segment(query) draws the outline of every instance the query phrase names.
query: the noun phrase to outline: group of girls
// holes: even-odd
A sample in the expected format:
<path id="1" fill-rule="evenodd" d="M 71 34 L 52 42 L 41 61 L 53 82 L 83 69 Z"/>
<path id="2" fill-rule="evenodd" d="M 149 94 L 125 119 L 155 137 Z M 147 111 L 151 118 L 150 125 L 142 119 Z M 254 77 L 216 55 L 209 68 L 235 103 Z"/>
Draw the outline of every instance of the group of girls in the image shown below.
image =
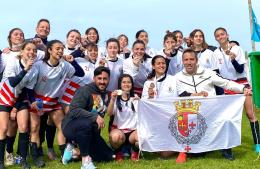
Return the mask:
<path id="1" fill-rule="evenodd" d="M 9 48 L 3 51 L 1 58 L 1 67 L 2 76 L 0 94 L 0 169 L 4 168 L 4 157 L 6 156 L 7 165 L 12 164 L 13 152 L 13 146 L 17 129 L 19 133 L 17 154 L 22 157 L 21 163 L 23 168 L 30 168 L 27 158 L 29 144 L 32 157 L 37 167 L 43 167 L 45 163 L 41 157 L 41 145 L 44 139 L 45 129 L 48 146 L 48 157 L 54 160 L 56 156 L 53 147 L 53 141 L 55 134 L 55 128 L 57 128 L 57 141 L 62 156 L 66 146 L 66 140 L 61 129 L 61 123 L 65 115 L 69 110 L 69 105 L 76 90 L 80 87 L 92 82 L 94 69 L 100 66 L 108 67 L 111 72 L 110 81 L 107 89 L 111 94 L 111 98 L 107 112 L 111 118 L 109 138 L 110 143 L 115 152 L 115 160 L 122 161 L 124 151 L 130 149 L 125 145 L 131 145 L 131 159 L 135 161 L 139 159 L 138 140 L 136 128 L 137 120 L 137 103 L 139 98 L 153 99 L 168 95 L 179 96 L 186 96 L 190 94 L 176 87 L 174 75 L 183 70 L 182 57 L 184 39 L 181 31 L 167 32 L 163 39 L 163 50 L 157 51 L 148 46 L 149 39 L 148 34 L 145 30 L 141 30 L 136 33 L 136 39 L 131 48 L 128 49 L 128 37 L 123 34 L 107 40 L 105 49 L 98 46 L 99 36 L 97 29 L 93 27 L 87 29 L 83 37 L 78 30 L 73 29 L 68 32 L 65 44 L 58 40 L 47 41 L 50 28 L 48 20 L 40 20 L 37 26 L 37 35 L 32 39 L 26 41 L 22 30 L 18 28 L 11 29 L 8 38 Z M 199 29 L 193 30 L 187 40 L 187 46 L 194 50 L 197 54 L 200 66 L 217 71 L 222 77 L 248 85 L 245 70 L 245 56 L 240 46 L 229 43 L 229 37 L 225 28 L 217 28 L 214 34 L 215 38 L 219 44 L 218 48 L 210 46 L 206 43 L 203 31 Z M 252 107 L 252 98 L 247 96 L 245 104 L 246 112 L 251 124 L 253 137 L 256 148 L 256 152 L 260 152 L 259 135 L 259 125 Z M 48 133 L 46 125 L 54 127 L 54 132 Z M 168 152 L 161 152 L 161 156 L 168 156 Z M 75 150 L 74 155 L 79 155 L 79 152 Z"/>
<path id="2" fill-rule="evenodd" d="M 24 42 L 24 35 L 21 29 L 16 28 L 11 30 L 8 38 L 10 41 L 10 50 L 7 55 L 3 55 L 3 75 L 1 83 L 0 108 L 1 109 L 0 116 L 1 124 L 0 131 L 1 135 L 0 142 L 0 167 L 4 169 L 4 155 L 6 150 L 6 158 L 8 162 L 13 162 L 8 160 L 12 157 L 14 139 L 9 139 L 16 136 L 16 129 L 17 127 L 19 132 L 18 147 L 18 153 L 21 157 L 20 161 L 22 168 L 31 168 L 27 161 L 27 157 L 29 141 L 30 137 L 30 149 L 33 160 L 38 167 L 42 167 L 45 165 L 43 160 L 39 157 L 40 138 L 39 134 L 40 126 L 40 119 L 42 114 L 47 114 L 49 118 L 58 130 L 57 133 L 57 141 L 62 155 L 66 145 L 65 139 L 61 130 L 61 122 L 64 116 L 59 100 L 61 92 L 65 79 L 69 79 L 75 76 L 84 76 L 84 72 L 73 57 L 63 59 L 64 44 L 58 40 L 49 41 L 46 47 L 46 52 L 44 53 L 44 57 L 39 59 L 37 53 L 37 47 L 34 42 L 30 41 Z M 19 51 L 11 51 L 19 45 L 20 47 Z M 4 148 L 7 142 L 7 149 Z"/>

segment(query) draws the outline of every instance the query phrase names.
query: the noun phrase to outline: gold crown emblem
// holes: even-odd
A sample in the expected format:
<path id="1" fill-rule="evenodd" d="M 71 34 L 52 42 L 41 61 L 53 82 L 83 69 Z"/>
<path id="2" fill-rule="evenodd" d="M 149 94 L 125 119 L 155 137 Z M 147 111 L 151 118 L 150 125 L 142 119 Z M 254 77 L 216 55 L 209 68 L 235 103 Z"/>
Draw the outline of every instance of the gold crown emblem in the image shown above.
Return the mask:
<path id="1" fill-rule="evenodd" d="M 180 101 L 175 102 L 174 101 L 175 105 L 178 115 L 182 115 L 183 113 L 187 113 L 187 112 L 191 114 L 198 114 L 198 111 L 201 104 L 200 102 L 191 100 L 182 100 Z"/>

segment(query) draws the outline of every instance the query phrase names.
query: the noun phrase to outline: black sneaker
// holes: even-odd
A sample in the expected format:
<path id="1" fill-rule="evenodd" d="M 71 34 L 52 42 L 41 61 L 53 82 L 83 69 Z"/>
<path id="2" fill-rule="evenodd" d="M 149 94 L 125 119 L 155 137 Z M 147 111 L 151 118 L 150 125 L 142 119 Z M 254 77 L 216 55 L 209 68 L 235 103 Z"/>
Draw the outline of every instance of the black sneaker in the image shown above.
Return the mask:
<path id="1" fill-rule="evenodd" d="M 37 144 L 33 142 L 33 143 L 30 144 L 30 147 L 32 158 L 35 164 L 38 168 L 44 167 L 45 165 L 44 161 L 43 161 L 42 157 L 39 156 L 38 153 L 39 155 L 38 151 Z"/>
<path id="2" fill-rule="evenodd" d="M 43 150 L 42 146 L 41 146 L 37 148 L 38 152 L 38 156 L 44 156 Z"/>
<path id="3" fill-rule="evenodd" d="M 223 149 L 222 152 L 222 156 L 226 159 L 231 161 L 234 160 L 234 155 L 233 157 L 232 149 Z"/>
<path id="4" fill-rule="evenodd" d="M 35 160 L 34 161 L 35 165 L 39 168 L 41 168 L 45 166 L 45 163 L 41 157 L 39 157 Z"/>
<path id="5" fill-rule="evenodd" d="M 21 165 L 23 168 L 24 169 L 30 169 L 31 167 L 27 162 L 26 160 L 22 159 L 21 161 Z"/>
<path id="6" fill-rule="evenodd" d="M 4 165 L 4 162 L 2 161 L 0 161 L 0 169 L 6 169 Z"/>

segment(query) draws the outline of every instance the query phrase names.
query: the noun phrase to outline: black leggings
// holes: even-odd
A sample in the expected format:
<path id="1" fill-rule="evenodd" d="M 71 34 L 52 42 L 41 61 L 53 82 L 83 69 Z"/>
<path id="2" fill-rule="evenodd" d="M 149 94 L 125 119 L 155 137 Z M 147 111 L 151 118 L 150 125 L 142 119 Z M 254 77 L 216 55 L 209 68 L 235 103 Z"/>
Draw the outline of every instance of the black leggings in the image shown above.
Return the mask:
<path id="1" fill-rule="evenodd" d="M 113 153 L 112 149 L 108 146 L 104 140 L 100 135 L 100 130 L 98 130 L 97 124 L 92 122 L 89 118 L 82 117 L 73 120 L 67 124 L 63 130 L 63 133 L 69 143 L 73 141 L 77 143 L 75 144 L 78 144 L 80 150 L 81 156 L 91 156 L 91 158 L 95 161 L 109 161 L 113 160 L 112 155 L 113 157 Z"/>

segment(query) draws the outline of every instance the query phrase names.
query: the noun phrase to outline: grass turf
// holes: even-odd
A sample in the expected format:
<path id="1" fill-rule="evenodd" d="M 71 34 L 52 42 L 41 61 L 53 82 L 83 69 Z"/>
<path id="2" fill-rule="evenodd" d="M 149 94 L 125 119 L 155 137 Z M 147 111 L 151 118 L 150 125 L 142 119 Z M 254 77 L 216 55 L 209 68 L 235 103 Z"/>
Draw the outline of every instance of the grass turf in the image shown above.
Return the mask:
<path id="1" fill-rule="evenodd" d="M 216 151 L 209 153 L 204 157 L 188 158 L 187 163 L 183 164 L 176 164 L 175 159 L 177 155 L 167 159 L 161 159 L 157 154 L 151 153 L 144 153 L 140 160 L 137 162 L 133 162 L 127 159 L 120 163 L 116 162 L 104 163 L 94 163 L 100 169 L 170 169 L 175 168 L 177 169 L 182 168 L 199 169 L 203 168 L 218 169 L 220 168 L 225 169 L 232 168 L 240 169 L 238 168 L 249 169 L 260 168 L 260 160 L 254 160 L 257 159 L 257 155 L 254 151 L 253 146 L 253 141 L 249 122 L 245 114 L 243 114 L 242 127 L 242 144 L 232 150 L 235 156 L 235 160 L 231 161 L 225 160 L 221 155 L 220 151 Z M 49 161 L 45 154 L 46 169 L 62 169 L 60 168 L 69 169 L 77 169 L 81 167 L 81 162 L 72 162 L 65 166 L 61 164 L 60 160 L 53 161 Z M 103 137 L 108 141 L 108 131 L 106 127 L 102 132 Z M 22 168 L 16 165 L 15 166 L 6 167 L 11 169 Z M 257 116 L 260 120 L 260 110 L 257 110 Z M 29 159 L 32 168 L 36 168 L 32 163 L 31 159 Z M 55 142 L 55 149 L 58 153 L 58 147 Z M 46 142 L 44 145 L 44 150 L 46 150 Z M 108 118 L 106 118 L 107 123 L 108 125 Z"/>

